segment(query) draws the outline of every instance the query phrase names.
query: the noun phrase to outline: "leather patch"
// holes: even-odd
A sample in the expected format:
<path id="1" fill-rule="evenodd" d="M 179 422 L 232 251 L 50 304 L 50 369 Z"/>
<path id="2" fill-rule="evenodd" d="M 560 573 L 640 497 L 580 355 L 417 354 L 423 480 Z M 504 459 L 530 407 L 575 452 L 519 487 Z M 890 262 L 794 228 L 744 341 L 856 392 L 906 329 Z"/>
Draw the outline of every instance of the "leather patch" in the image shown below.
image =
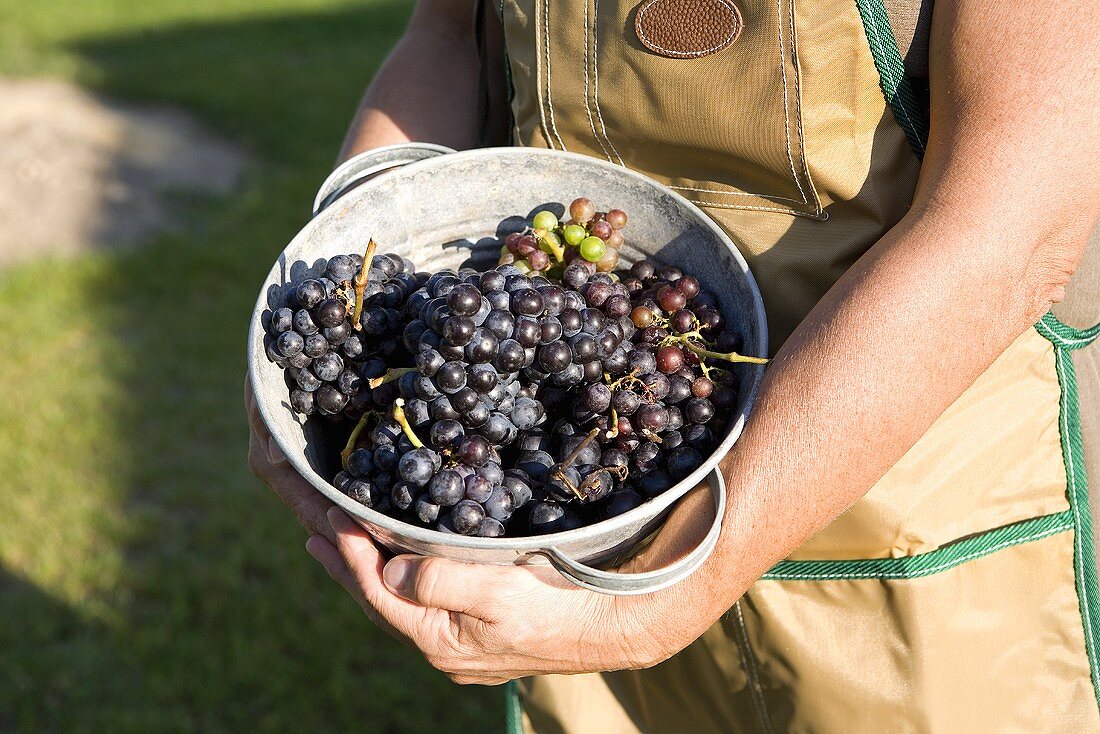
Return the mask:
<path id="1" fill-rule="evenodd" d="M 734 42 L 743 27 L 743 21 L 739 10 L 732 0 L 649 0 L 640 6 L 635 17 L 635 31 L 640 41 L 653 52 L 670 58 L 696 58 L 719 52 Z"/>

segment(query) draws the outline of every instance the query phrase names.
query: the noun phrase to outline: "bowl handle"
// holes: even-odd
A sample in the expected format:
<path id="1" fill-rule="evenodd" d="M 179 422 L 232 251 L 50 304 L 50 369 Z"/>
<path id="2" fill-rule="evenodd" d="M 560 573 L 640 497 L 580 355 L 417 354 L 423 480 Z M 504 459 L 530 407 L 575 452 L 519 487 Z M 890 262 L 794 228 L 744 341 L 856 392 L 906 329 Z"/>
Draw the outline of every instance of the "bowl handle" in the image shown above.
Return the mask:
<path id="1" fill-rule="evenodd" d="M 405 143 L 374 148 L 354 156 L 338 166 L 324 181 L 318 191 L 313 205 L 312 216 L 316 216 L 353 187 L 376 175 L 419 160 L 455 152 L 453 148 L 429 143 Z"/>
<path id="2" fill-rule="evenodd" d="M 657 570 L 633 574 L 599 570 L 571 558 L 555 547 L 549 547 L 542 552 L 562 575 L 576 585 L 595 592 L 620 596 L 650 593 L 669 587 L 690 575 L 707 559 L 717 544 L 727 501 L 726 485 L 721 473 L 716 467 L 708 476 L 713 495 L 716 515 L 713 523 L 700 544 L 674 563 Z"/>

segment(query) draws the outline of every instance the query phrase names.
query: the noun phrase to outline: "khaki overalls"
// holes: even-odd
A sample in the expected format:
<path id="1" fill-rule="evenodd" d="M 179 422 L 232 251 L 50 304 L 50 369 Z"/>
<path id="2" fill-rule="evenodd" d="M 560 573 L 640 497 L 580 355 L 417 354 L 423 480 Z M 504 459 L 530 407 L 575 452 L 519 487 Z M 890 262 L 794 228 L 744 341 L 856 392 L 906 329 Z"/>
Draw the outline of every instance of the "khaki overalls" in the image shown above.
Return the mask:
<path id="1" fill-rule="evenodd" d="M 536 732 L 971 732 L 1100 731 L 1096 687 L 1100 618 L 1072 351 L 1090 343 L 1098 331 L 1071 329 L 1049 315 L 1021 336 L 862 500 L 750 588 L 741 601 L 696 642 L 668 661 L 648 670 L 521 680 L 509 724 Z M 503 0 L 501 7 L 509 64 L 514 143 L 584 153 L 638 170 L 666 184 L 700 206 L 739 242 L 761 286 L 775 350 L 848 267 L 905 214 L 915 188 L 926 131 L 880 0 L 712 0 L 724 6 L 735 1 L 743 24 L 736 40 L 720 51 L 676 59 L 655 52 L 642 43 L 634 28 L 640 0 Z"/>

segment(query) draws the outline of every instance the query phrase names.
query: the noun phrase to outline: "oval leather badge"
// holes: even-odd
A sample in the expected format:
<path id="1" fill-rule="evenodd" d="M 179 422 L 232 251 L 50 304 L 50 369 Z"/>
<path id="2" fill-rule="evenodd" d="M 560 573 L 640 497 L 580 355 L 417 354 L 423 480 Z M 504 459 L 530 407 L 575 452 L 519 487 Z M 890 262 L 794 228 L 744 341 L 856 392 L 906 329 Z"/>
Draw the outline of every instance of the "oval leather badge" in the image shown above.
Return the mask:
<path id="1" fill-rule="evenodd" d="M 742 15 L 732 0 L 648 0 L 639 7 L 635 19 L 635 30 L 640 41 L 653 52 L 670 58 L 694 58 L 716 53 L 728 47 L 737 37 L 743 26 Z"/>

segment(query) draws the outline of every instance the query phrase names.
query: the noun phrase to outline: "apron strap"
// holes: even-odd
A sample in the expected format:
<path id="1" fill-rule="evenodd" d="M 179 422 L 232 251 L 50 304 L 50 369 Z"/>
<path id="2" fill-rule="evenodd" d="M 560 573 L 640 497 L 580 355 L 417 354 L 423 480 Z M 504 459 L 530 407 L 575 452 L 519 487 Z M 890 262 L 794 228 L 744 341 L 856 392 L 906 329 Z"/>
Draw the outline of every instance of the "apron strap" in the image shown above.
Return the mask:
<path id="1" fill-rule="evenodd" d="M 901 54 L 882 0 L 855 0 L 862 21 L 875 65 L 880 77 L 880 85 L 887 103 L 890 107 L 898 124 L 904 131 L 909 143 L 917 157 L 922 161 L 928 136 L 928 111 L 919 102 L 914 82 L 907 76 Z"/>
<path id="2" fill-rule="evenodd" d="M 1065 324 L 1052 314 L 1048 312 L 1035 326 L 1036 330 L 1056 346 L 1071 350 L 1079 349 L 1087 346 L 1100 337 L 1100 323 L 1086 329 L 1079 329 Z"/>

